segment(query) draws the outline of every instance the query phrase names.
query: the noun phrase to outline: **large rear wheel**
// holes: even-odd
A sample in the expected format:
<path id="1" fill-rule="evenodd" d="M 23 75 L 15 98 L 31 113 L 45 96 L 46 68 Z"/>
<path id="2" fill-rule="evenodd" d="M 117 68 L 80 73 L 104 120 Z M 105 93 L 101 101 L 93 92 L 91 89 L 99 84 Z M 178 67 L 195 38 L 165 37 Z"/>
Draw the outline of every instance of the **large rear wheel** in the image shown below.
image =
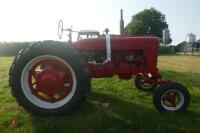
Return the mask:
<path id="1" fill-rule="evenodd" d="M 89 74 L 87 70 L 86 63 L 78 53 L 71 48 L 67 47 L 65 43 L 50 41 L 45 41 L 33 44 L 27 48 L 21 51 L 14 61 L 11 68 L 10 73 L 10 85 L 12 89 L 13 94 L 16 98 L 19 104 L 21 105 L 28 111 L 35 114 L 50 115 L 58 115 L 68 113 L 70 113 L 79 107 L 86 98 L 88 94 L 90 87 L 90 79 Z"/>

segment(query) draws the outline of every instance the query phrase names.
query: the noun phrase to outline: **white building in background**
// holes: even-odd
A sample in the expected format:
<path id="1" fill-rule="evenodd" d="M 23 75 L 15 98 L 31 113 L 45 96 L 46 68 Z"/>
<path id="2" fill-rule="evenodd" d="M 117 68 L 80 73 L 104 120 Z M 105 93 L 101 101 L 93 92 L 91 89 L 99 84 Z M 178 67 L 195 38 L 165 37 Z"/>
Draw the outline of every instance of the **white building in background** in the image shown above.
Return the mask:
<path id="1" fill-rule="evenodd" d="M 186 39 L 187 44 L 188 43 L 192 43 L 196 42 L 196 35 L 192 33 L 188 33 L 190 34 L 187 34 Z"/>
<path id="2" fill-rule="evenodd" d="M 185 49 L 185 55 L 188 50 L 188 52 L 191 51 L 192 56 L 194 51 L 195 53 L 196 47 L 196 35 L 192 33 L 188 33 L 190 34 L 187 34 L 186 38 Z"/>
<path id="3" fill-rule="evenodd" d="M 162 37 L 163 43 L 165 46 L 166 44 L 166 43 L 170 36 L 170 32 L 168 28 L 164 28 L 166 29 L 162 30 L 163 38 Z"/>

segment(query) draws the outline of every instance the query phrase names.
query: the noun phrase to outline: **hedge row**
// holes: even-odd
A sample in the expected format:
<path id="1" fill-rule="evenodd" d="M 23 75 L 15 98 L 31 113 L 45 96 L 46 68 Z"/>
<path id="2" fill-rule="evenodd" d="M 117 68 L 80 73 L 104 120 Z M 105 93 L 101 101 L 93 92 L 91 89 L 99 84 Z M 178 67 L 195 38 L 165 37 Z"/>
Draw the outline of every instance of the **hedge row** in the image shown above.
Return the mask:
<path id="1" fill-rule="evenodd" d="M 25 47 L 32 43 L 33 42 L 14 42 L 6 43 L 8 42 L 4 43 L 0 43 L 0 56 L 13 56 L 17 55 L 18 52 Z"/>

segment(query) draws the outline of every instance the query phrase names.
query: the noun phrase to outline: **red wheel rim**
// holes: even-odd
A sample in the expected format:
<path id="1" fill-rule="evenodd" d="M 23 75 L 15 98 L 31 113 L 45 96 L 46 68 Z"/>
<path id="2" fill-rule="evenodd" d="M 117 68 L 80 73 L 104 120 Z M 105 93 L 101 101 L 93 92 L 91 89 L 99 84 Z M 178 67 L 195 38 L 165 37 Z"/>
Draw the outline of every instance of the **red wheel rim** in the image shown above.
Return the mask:
<path id="1" fill-rule="evenodd" d="M 164 104 L 169 107 L 176 107 L 179 102 L 180 102 L 180 98 L 179 94 L 175 91 L 170 91 L 166 93 L 165 93 L 162 98 Z"/>
<path id="2" fill-rule="evenodd" d="M 46 59 L 44 60 L 42 60 L 33 65 L 28 74 L 28 84 L 32 94 L 34 95 L 41 100 L 44 101 L 52 103 L 59 101 L 63 99 L 68 96 L 69 93 L 71 92 L 73 84 L 73 80 L 72 75 L 70 70 L 66 65 L 61 62 L 56 60 Z"/>
<path id="3" fill-rule="evenodd" d="M 147 89 L 147 90 L 153 86 L 153 83 L 151 79 L 149 79 L 151 78 L 147 76 L 149 75 L 140 75 L 139 79 L 140 78 L 139 80 L 139 84 L 142 88 Z"/>
<path id="4" fill-rule="evenodd" d="M 172 88 L 174 89 L 170 89 L 164 92 L 161 97 L 161 104 L 164 109 L 168 111 L 175 111 L 179 109 L 184 105 L 185 99 L 184 95 L 180 90 L 176 89 Z"/>

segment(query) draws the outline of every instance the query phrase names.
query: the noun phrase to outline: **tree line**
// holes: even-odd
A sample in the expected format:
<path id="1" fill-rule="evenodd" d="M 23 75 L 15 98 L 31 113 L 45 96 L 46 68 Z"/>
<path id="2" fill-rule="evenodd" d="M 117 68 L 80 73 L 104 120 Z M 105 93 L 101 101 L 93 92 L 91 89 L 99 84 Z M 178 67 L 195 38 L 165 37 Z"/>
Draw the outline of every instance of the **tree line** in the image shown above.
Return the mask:
<path id="1" fill-rule="evenodd" d="M 18 52 L 25 47 L 34 42 L 0 42 L 0 56 L 13 56 L 17 55 Z"/>

